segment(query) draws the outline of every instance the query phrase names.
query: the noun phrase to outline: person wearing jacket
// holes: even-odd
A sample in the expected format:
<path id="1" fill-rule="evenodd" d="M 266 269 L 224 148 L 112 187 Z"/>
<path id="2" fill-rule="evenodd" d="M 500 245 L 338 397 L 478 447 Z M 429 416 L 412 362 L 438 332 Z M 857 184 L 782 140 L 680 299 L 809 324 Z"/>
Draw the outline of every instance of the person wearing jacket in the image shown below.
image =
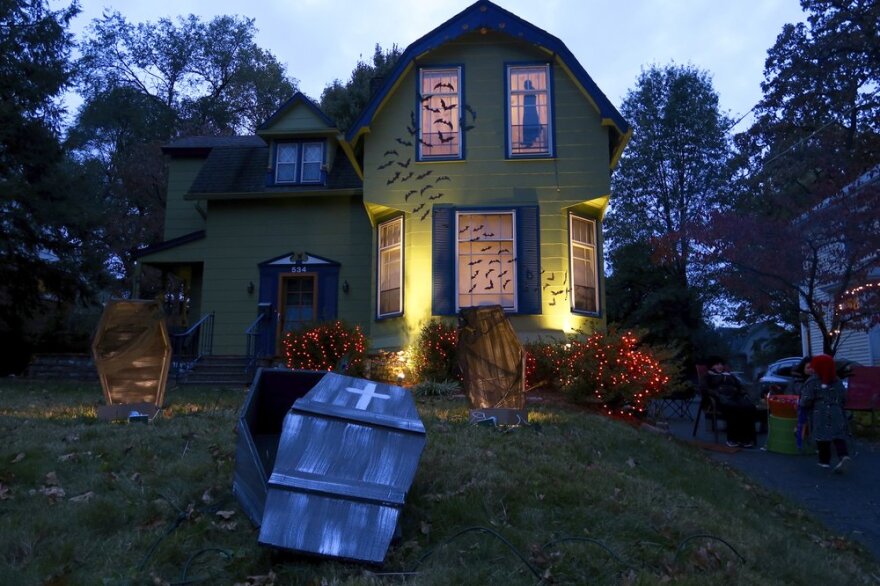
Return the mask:
<path id="1" fill-rule="evenodd" d="M 713 357 L 708 360 L 709 367 L 706 377 L 706 386 L 716 397 L 721 411 L 727 423 L 727 445 L 731 447 L 754 448 L 756 437 L 755 423 L 757 412 L 756 406 L 737 378 L 726 370 L 723 358 Z"/>
<path id="2" fill-rule="evenodd" d="M 818 452 L 819 466 L 826 468 L 831 468 L 831 446 L 833 442 L 839 461 L 834 468 L 834 473 L 844 473 L 852 462 L 848 452 L 846 438 L 848 426 L 844 409 L 846 390 L 837 375 L 833 357 L 825 354 L 814 356 L 811 364 L 814 374 L 806 382 L 801 390 L 799 406 L 812 411 L 812 431 Z"/>

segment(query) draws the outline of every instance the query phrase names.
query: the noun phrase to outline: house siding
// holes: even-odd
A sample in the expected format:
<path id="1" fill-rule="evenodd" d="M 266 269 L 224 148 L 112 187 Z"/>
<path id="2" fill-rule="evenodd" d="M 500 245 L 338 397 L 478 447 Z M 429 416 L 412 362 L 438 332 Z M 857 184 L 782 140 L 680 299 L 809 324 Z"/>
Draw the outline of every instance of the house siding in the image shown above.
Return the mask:
<path id="1" fill-rule="evenodd" d="M 353 197 L 211 202 L 204 252 L 204 275 L 202 308 L 207 312 L 215 311 L 219 317 L 215 323 L 214 353 L 244 354 L 246 341 L 244 332 L 257 316 L 257 302 L 261 292 L 247 293 L 248 282 L 259 283 L 260 277 L 258 264 L 289 251 L 304 251 L 340 263 L 338 299 L 339 303 L 339 319 L 366 327 L 369 318 L 370 288 L 370 255 L 371 227 L 360 198 Z M 342 281 L 349 281 L 349 293 L 341 291 Z"/>
<path id="2" fill-rule="evenodd" d="M 476 208 L 512 208 L 525 205 L 539 205 L 540 268 L 546 276 L 566 280 L 569 269 L 567 210 L 578 205 L 600 225 L 610 188 L 608 133 L 593 105 L 560 66 L 552 69 L 552 93 L 557 157 L 513 160 L 506 158 L 505 123 L 506 97 L 505 86 L 506 64 L 547 62 L 550 56 L 530 45 L 503 35 L 474 33 L 449 43 L 426 56 L 402 78 L 396 90 L 373 121 L 371 133 L 365 138 L 364 201 L 406 213 L 405 256 L 406 299 L 404 317 L 374 322 L 371 330 L 375 345 L 400 348 L 410 342 L 407 336 L 432 317 L 431 256 L 432 239 L 430 210 L 433 203 Z M 459 65 L 463 70 L 462 101 L 476 113 L 476 117 L 461 106 L 462 125 L 474 126 L 464 134 L 464 157 L 462 161 L 416 162 L 415 146 L 407 147 L 400 142 L 416 142 L 406 128 L 416 118 L 418 67 Z M 546 293 L 542 283 L 541 315 L 511 315 L 512 324 L 524 338 L 559 334 L 577 329 L 589 332 L 604 326 L 604 315 L 592 317 L 572 314 L 568 300 L 556 299 Z M 415 175 L 405 182 L 393 178 L 399 170 L 404 177 L 411 169 Z M 430 171 L 431 175 L 420 181 L 417 176 Z M 411 160 L 407 169 L 395 164 Z M 427 197 L 444 194 L 434 201 Z M 413 188 L 419 192 L 405 197 Z M 378 168 L 391 160 L 390 167 Z M 437 182 L 443 175 L 450 179 Z"/>
<path id="3" fill-rule="evenodd" d="M 205 202 L 201 201 L 185 200 L 184 198 L 206 159 L 202 157 L 194 158 L 175 157 L 169 164 L 168 171 L 168 186 L 164 235 L 164 240 L 170 240 L 205 228 L 205 220 L 199 212 L 197 206 L 205 210 Z"/>

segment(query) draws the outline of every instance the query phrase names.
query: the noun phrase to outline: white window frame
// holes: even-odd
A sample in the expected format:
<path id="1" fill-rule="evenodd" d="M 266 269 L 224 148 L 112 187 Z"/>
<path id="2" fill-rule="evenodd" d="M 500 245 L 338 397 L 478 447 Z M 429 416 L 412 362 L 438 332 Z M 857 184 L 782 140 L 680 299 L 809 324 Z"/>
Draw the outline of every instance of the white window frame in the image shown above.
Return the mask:
<path id="1" fill-rule="evenodd" d="M 477 242 L 484 243 L 500 243 L 509 242 L 509 245 L 498 244 L 498 251 L 474 252 L 469 253 L 470 257 L 481 261 L 480 272 L 493 268 L 488 262 L 497 259 L 501 261 L 498 272 L 509 271 L 507 277 L 511 282 L 507 285 L 512 289 L 513 303 L 509 306 L 501 305 L 505 312 L 514 313 L 518 312 L 517 247 L 516 211 L 507 209 L 497 210 L 492 209 L 484 210 L 476 209 L 472 210 L 456 211 L 454 260 L 455 272 L 455 300 L 456 312 L 465 307 L 477 307 L 481 306 L 461 305 L 461 279 L 460 268 L 462 253 L 460 243 L 470 242 L 463 239 L 465 230 L 472 229 L 472 222 L 466 218 L 473 216 L 482 216 L 501 215 L 510 216 L 511 238 L 486 237 L 479 233 Z M 508 290 L 502 285 L 506 279 L 502 278 L 498 282 L 498 295 Z M 494 288 L 497 282 L 492 282 Z M 506 253 L 502 252 L 506 248 Z"/>
<path id="2" fill-rule="evenodd" d="M 285 141 L 276 142 L 275 172 L 274 175 L 275 183 L 281 185 L 304 184 L 320 184 L 323 180 L 323 168 L 325 157 L 325 143 L 320 141 Z M 282 147 L 293 147 L 296 152 L 294 162 L 279 163 L 279 155 Z M 313 165 L 318 164 L 318 178 L 314 180 L 303 180 L 305 165 Z M 282 165 L 292 165 L 294 169 L 294 179 L 279 179 L 279 171 Z M 320 160 L 314 161 L 305 161 L 307 146 L 317 146 L 320 153 Z"/>
<path id="3" fill-rule="evenodd" d="M 597 246 L 597 226 L 595 220 L 569 213 L 569 240 L 571 303 L 572 311 L 583 313 L 596 314 L 600 312 L 598 261 Z M 578 308 L 576 304 L 576 286 L 590 287 L 588 283 L 575 283 L 575 276 L 575 252 L 576 248 L 584 250 L 587 258 L 592 262 L 593 293 L 593 301 L 596 309 Z M 579 241 L 575 239 L 575 222 L 582 222 L 586 224 L 587 234 L 592 236 L 592 242 Z M 585 275 L 590 273 L 586 270 Z"/>
<path id="4" fill-rule="evenodd" d="M 507 89 L 506 103 L 507 121 L 507 153 L 509 158 L 551 157 L 553 153 L 553 119 L 550 68 L 549 64 L 531 64 L 529 65 L 508 65 L 506 81 Z M 533 96 L 537 99 L 544 95 L 546 114 L 546 128 L 544 128 L 546 148 L 542 149 L 528 149 L 522 146 L 515 147 L 514 140 L 514 131 L 517 121 L 515 116 L 513 98 L 515 96 Z M 528 72 L 530 70 L 534 73 L 543 72 L 545 80 L 545 89 L 538 89 L 528 90 L 521 88 L 514 88 L 512 82 L 514 75 Z"/>
<path id="5" fill-rule="evenodd" d="M 403 215 L 378 224 L 377 229 L 377 284 L 376 311 L 379 318 L 402 315 L 404 309 L 403 305 L 404 267 L 404 226 Z M 396 248 L 399 252 L 398 257 L 399 266 L 398 275 L 398 306 L 396 310 L 383 312 L 381 308 L 383 275 L 386 269 L 383 263 L 383 253 L 393 252 Z M 382 230 L 398 223 L 399 238 L 397 242 L 383 246 Z"/>
<path id="6" fill-rule="evenodd" d="M 418 135 L 418 160 L 457 160 L 463 158 L 463 136 L 461 124 L 462 90 L 462 67 L 426 67 L 419 70 L 418 118 L 419 122 Z M 444 74 L 455 77 L 456 81 L 454 90 L 442 87 L 424 88 L 426 74 Z M 442 149 L 446 136 L 456 141 L 456 152 L 442 152 L 433 153 L 425 151 L 436 148 Z M 438 120 L 446 120 L 445 124 L 438 124 Z M 454 107 L 450 107 L 451 100 L 455 101 Z"/>

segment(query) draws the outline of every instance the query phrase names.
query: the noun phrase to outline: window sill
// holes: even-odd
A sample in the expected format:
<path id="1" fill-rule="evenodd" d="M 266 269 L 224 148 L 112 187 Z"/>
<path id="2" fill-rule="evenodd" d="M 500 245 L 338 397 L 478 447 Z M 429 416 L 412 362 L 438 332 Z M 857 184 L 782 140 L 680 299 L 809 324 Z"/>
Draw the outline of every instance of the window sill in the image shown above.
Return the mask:
<path id="1" fill-rule="evenodd" d="M 396 313 L 380 315 L 377 315 L 375 319 L 377 322 L 389 320 L 402 317 L 404 316 L 404 312 L 400 312 Z"/>

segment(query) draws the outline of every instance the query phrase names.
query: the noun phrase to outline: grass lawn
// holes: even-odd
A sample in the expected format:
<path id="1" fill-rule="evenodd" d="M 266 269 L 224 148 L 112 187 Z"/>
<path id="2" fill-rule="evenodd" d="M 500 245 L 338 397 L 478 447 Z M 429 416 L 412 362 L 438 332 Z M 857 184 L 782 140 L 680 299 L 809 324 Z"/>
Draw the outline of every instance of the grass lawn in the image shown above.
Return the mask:
<path id="1" fill-rule="evenodd" d="M 248 584 L 506 584 L 877 584 L 880 567 L 860 545 L 836 536 L 788 500 L 754 485 L 735 471 L 720 466 L 694 448 L 617 421 L 557 405 L 531 407 L 530 426 L 505 431 L 468 425 L 465 401 L 438 397 L 418 400 L 429 440 L 402 516 L 402 540 L 393 545 L 382 568 L 297 556 L 257 546 L 257 534 L 231 495 L 236 420 L 245 392 L 210 389 L 170 389 L 166 409 L 152 424 L 110 424 L 96 420 L 96 407 L 104 402 L 99 385 L 1 381 L 0 398 L 0 584 Z"/>

